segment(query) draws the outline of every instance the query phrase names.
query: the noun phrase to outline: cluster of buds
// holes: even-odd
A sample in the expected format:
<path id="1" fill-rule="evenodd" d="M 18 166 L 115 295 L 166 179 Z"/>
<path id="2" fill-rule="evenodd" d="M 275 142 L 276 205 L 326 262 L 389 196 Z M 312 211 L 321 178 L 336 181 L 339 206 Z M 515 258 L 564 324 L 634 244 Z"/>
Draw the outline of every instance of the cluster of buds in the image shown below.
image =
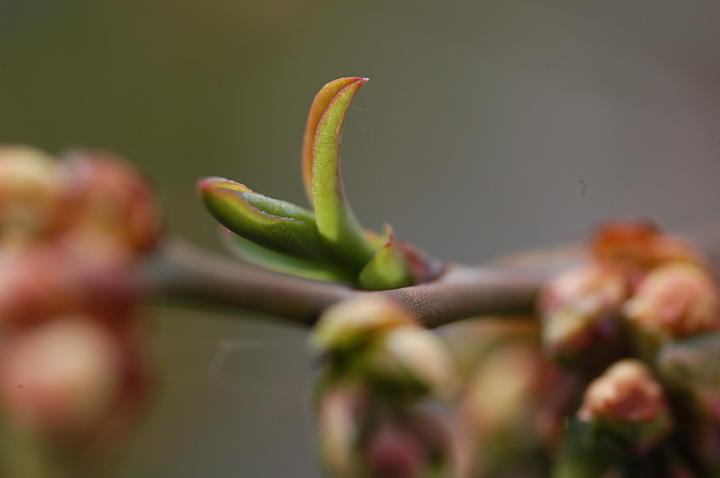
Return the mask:
<path id="1" fill-rule="evenodd" d="M 473 478 L 504 476 L 545 476 L 547 469 L 546 446 L 554 429 L 554 402 L 570 384 L 564 382 L 559 370 L 545 359 L 538 344 L 538 332 L 536 324 L 528 320 L 521 320 L 485 318 L 456 324 L 450 334 L 453 350 L 465 354 L 466 370 L 466 385 L 458 410 L 468 473 Z M 475 350 L 472 355 L 462 351 L 467 348 Z"/>
<path id="2" fill-rule="evenodd" d="M 720 367 L 713 365 L 720 361 L 720 296 L 717 283 L 701 254 L 684 240 L 660 232 L 653 226 L 645 223 L 626 221 L 611 224 L 599 230 L 591 244 L 592 257 L 587 263 L 558 277 L 546 286 L 538 301 L 542 342 L 547 357 L 562 365 L 566 373 L 575 376 L 586 392 L 576 397 L 569 396 L 565 413 L 578 425 L 563 435 L 572 452 L 559 452 L 556 476 L 570 476 L 580 470 L 593 469 L 608 473 L 614 463 L 631 461 L 644 470 L 651 461 L 648 457 L 673 443 L 682 442 L 684 450 L 672 456 L 693 455 L 690 459 L 672 459 L 667 469 L 687 474 L 670 476 L 714 476 L 718 471 L 717 447 L 713 448 L 709 423 L 720 424 Z M 702 445 L 694 446 L 701 436 L 707 437 Z M 604 463 L 598 463 L 598 456 L 604 456 Z"/>
<path id="3" fill-rule="evenodd" d="M 159 212 L 150 187 L 128 164 L 106 153 L 74 152 L 59 160 L 31 147 L 0 147 L 0 331 L 3 343 L 0 352 L 0 434 L 5 444 L 0 452 L 0 475 L 22 477 L 63 477 L 96 476 L 144 408 L 150 383 L 149 358 L 138 319 L 137 305 L 140 294 L 137 285 L 135 266 L 138 258 L 157 246 L 160 227 Z"/>
<path id="4" fill-rule="evenodd" d="M 342 303 L 329 309 L 321 318 L 312 336 L 312 346 L 323 359 L 314 394 L 314 403 L 318 419 L 319 448 L 321 460 L 329 476 L 336 478 L 421 478 L 455 476 L 450 435 L 442 412 L 427 406 L 429 399 L 448 401 L 455 396 L 459 383 L 453 362 L 442 341 L 433 333 L 418 325 L 412 316 L 390 299 L 364 297 Z"/>

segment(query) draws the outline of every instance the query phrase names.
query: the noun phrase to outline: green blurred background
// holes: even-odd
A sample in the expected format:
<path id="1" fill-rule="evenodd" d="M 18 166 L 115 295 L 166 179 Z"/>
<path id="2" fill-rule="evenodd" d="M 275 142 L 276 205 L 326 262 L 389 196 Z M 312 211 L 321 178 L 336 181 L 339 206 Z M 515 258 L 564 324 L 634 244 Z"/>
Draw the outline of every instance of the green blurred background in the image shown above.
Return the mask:
<path id="1" fill-rule="evenodd" d="M 390 221 L 400 238 L 409 239 L 441 258 L 479 263 L 499 254 L 581 238 L 600 221 L 620 215 L 646 215 L 671 230 L 716 214 L 720 200 L 720 4 L 713 1 L 628 0 L 604 1 L 560 0 L 435 1 L 225 0 L 0 0 L 0 143 L 32 143 L 53 152 L 79 145 L 114 150 L 130 158 L 153 178 L 162 197 L 170 230 L 196 243 L 220 251 L 215 224 L 195 197 L 194 183 L 201 176 L 221 174 L 270 196 L 305 204 L 300 178 L 299 152 L 306 114 L 315 93 L 326 82 L 341 76 L 366 76 L 372 79 L 356 97 L 345 128 L 343 164 L 347 192 L 360 221 L 375 230 Z M 155 407 L 118 467 L 115 477 L 318 477 L 306 404 L 310 362 L 305 350 L 305 331 L 277 322 L 168 308 L 155 311 L 165 377 Z"/>

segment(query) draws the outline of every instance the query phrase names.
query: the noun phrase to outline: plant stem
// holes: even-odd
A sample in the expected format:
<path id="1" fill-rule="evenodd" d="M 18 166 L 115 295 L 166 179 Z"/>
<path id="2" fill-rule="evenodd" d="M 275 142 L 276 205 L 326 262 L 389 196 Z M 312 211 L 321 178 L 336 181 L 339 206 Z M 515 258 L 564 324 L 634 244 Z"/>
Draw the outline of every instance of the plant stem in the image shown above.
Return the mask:
<path id="1" fill-rule="evenodd" d="M 142 269 L 142 287 L 150 292 L 151 296 L 199 305 L 224 306 L 275 315 L 302 324 L 311 325 L 324 309 L 337 302 L 354 296 L 354 291 L 340 285 L 309 280 L 265 270 L 244 264 L 233 258 L 203 250 L 178 239 L 167 240 L 152 254 L 145 259 Z"/>
<path id="2" fill-rule="evenodd" d="M 301 324 L 312 325 L 325 309 L 336 302 L 363 295 L 385 295 L 395 298 L 417 317 L 422 325 L 431 328 L 472 316 L 515 313 L 524 314 L 532 312 L 536 294 L 544 282 L 554 273 L 577 260 L 577 253 L 563 254 L 538 266 L 529 267 L 526 261 L 521 266 L 483 266 L 473 267 L 449 264 L 440 278 L 432 282 L 399 289 L 373 292 L 353 289 L 339 285 L 308 280 L 255 268 L 228 257 L 202 250 L 177 239 L 171 239 L 162 244 L 157 251 L 145 259 L 142 268 L 142 285 L 158 298 L 210 305 L 219 305 L 275 315 Z"/>

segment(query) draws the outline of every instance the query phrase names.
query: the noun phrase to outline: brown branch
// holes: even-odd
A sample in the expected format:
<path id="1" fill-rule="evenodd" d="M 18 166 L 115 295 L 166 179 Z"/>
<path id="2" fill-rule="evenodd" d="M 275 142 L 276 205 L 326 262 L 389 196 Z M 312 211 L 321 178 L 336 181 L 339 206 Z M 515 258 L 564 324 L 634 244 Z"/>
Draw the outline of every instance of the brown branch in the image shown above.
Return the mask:
<path id="1" fill-rule="evenodd" d="M 271 314 L 303 324 L 311 325 L 323 310 L 334 303 L 354 296 L 356 292 L 343 286 L 307 280 L 260 269 L 243 264 L 233 258 L 205 251 L 178 240 L 170 240 L 161 245 L 155 253 L 146 259 L 143 269 L 144 286 L 152 293 L 166 299 L 202 304 L 226 306 Z"/>
<path id="2" fill-rule="evenodd" d="M 530 267 L 525 259 L 522 266 L 484 266 L 474 267 L 450 265 L 439 279 L 429 283 L 395 290 L 372 292 L 357 290 L 338 285 L 307 280 L 247 266 L 231 258 L 207 252 L 177 240 L 167 242 L 145 261 L 143 269 L 144 285 L 160 297 L 176 301 L 228 306 L 275 315 L 301 324 L 312 325 L 320 314 L 329 306 L 342 300 L 367 294 L 379 294 L 394 297 L 418 317 L 422 324 L 431 328 L 471 316 L 531 312 L 536 294 L 540 287 L 551 274 L 577 260 L 577 254 L 565 253 L 539 266 Z"/>
<path id="3" fill-rule="evenodd" d="M 372 293 L 386 295 L 397 299 L 419 319 L 420 323 L 429 328 L 437 327 L 458 320 L 479 315 L 526 314 L 532 312 L 537 292 L 548 277 L 550 270 L 536 271 L 485 266 L 471 267 L 452 264 L 440 278 L 432 282 L 410 287 Z"/>
<path id="4" fill-rule="evenodd" d="M 554 252 L 513 256 L 513 260 L 493 265 L 473 267 L 450 264 L 439 279 L 425 284 L 387 291 L 371 292 L 352 289 L 343 286 L 313 281 L 259 269 L 243 264 L 232 258 L 208 252 L 178 240 L 168 240 L 143 263 L 143 285 L 161 298 L 195 304 L 218 305 L 265 313 L 284 318 L 300 324 L 311 325 L 326 308 L 339 301 L 367 294 L 387 295 L 396 298 L 426 326 L 431 328 L 472 316 L 532 312 L 536 294 L 544 282 L 559 271 L 584 260 L 583 249 L 564 247 Z M 715 223 L 706 223 L 691 229 L 691 236 L 708 254 L 709 263 L 716 272 L 720 272 L 720 230 Z"/>

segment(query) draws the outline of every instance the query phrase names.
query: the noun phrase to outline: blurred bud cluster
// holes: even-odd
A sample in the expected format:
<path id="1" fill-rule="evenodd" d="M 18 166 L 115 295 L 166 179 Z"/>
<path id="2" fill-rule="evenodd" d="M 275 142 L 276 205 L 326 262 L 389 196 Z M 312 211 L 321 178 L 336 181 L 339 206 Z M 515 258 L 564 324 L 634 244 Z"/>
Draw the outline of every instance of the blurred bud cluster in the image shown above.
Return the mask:
<path id="1" fill-rule="evenodd" d="M 718 438 L 720 419 L 720 300 L 717 282 L 705 260 L 695 248 L 679 238 L 661 233 L 651 224 L 620 220 L 597 231 L 591 243 L 592 258 L 577 269 L 566 272 L 546 285 L 538 300 L 542 349 L 546 358 L 561 367 L 561 373 L 577 383 L 566 395 L 558 417 L 566 417 L 574 426 L 557 427 L 550 445 L 560 449 L 548 455 L 553 459 L 553 476 L 604 476 L 608 473 L 619 473 L 623 476 L 720 476 L 720 448 Z M 628 469 L 634 470 L 632 475 L 621 474 Z"/>
<path id="2" fill-rule="evenodd" d="M 364 297 L 345 302 L 331 308 L 322 316 L 312 336 L 312 345 L 321 355 L 322 363 L 314 393 L 314 406 L 317 414 L 320 458 L 329 476 L 340 478 L 422 478 L 455 476 L 452 439 L 448 427 L 448 413 L 440 407 L 429 404 L 451 401 L 458 391 L 459 379 L 449 352 L 438 336 L 418 325 L 415 319 L 390 299 Z"/>
<path id="3" fill-rule="evenodd" d="M 457 419 L 462 437 L 465 475 L 471 477 L 547 477 L 547 448 L 555 429 L 568 388 L 575 385 L 559 372 L 557 367 L 544 359 L 539 345 L 537 324 L 525 318 L 488 318 L 466 321 L 451 325 L 443 332 L 450 344 L 465 385 L 457 410 Z"/>
<path id="4" fill-rule="evenodd" d="M 695 478 L 720 476 L 720 303 L 718 285 L 702 255 L 691 245 L 642 222 L 620 221 L 601 228 L 591 241 L 589 259 L 549 281 L 537 298 L 537 321 L 522 316 L 463 321 L 438 329 L 442 342 L 419 327 L 414 319 L 392 302 L 370 299 L 344 303 L 327 311 L 314 333 L 313 342 L 324 358 L 315 393 L 322 461 L 331 477 L 407 477 L 448 476 L 466 478 L 515 477 L 592 478 L 611 477 L 658 477 Z M 442 421 L 417 405 L 427 397 L 449 400 L 458 398 Z M 452 463 L 452 467 L 432 468 L 432 463 Z M 446 457 L 436 462 L 429 457 Z"/>
<path id="5" fill-rule="evenodd" d="M 150 186 L 123 160 L 102 152 L 74 152 L 59 160 L 35 149 L 22 146 L 0 147 L 0 332 L 2 339 L 0 358 L 0 475 L 16 477 L 77 477 L 97 475 L 142 412 L 150 384 L 149 356 L 138 319 L 137 303 L 140 296 L 135 268 L 138 257 L 156 247 L 160 229 L 159 212 Z"/>

